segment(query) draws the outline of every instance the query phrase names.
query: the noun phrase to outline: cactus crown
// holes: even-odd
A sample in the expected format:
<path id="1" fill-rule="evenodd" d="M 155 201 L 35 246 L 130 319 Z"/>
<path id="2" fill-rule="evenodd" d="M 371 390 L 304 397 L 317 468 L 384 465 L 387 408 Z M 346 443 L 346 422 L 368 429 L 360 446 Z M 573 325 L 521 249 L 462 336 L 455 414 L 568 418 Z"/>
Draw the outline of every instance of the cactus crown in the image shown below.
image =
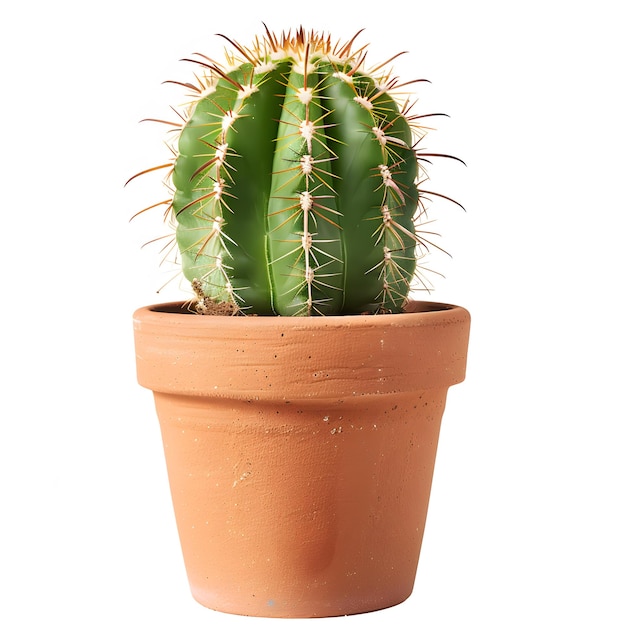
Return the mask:
<path id="1" fill-rule="evenodd" d="M 418 225 L 425 217 L 422 163 L 426 155 L 415 150 L 424 133 L 410 100 L 400 101 L 399 91 L 407 87 L 388 71 L 389 61 L 371 70 L 364 69 L 366 46 L 355 48 L 356 35 L 346 43 L 333 44 L 330 37 L 301 29 L 278 36 L 268 30 L 248 48 L 225 37 L 233 51 L 226 51 L 226 62 L 218 63 L 201 54 L 191 60 L 201 71 L 194 84 L 182 84 L 192 92 L 192 101 L 181 115 L 172 162 L 146 171 L 168 167 L 168 185 L 174 193 L 165 205 L 176 229 L 176 241 L 183 272 L 196 293 L 195 309 L 200 313 L 210 312 L 215 305 L 248 315 L 319 315 L 401 311 L 412 286 L 426 287 L 420 263 L 430 247 Z"/>

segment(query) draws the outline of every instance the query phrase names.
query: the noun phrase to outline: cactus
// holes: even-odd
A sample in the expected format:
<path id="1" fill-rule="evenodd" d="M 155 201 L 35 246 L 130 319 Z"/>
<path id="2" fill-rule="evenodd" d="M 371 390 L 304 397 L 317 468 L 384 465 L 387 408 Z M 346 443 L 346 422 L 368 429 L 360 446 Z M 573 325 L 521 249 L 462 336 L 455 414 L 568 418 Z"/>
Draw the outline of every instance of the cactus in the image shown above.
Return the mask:
<path id="1" fill-rule="evenodd" d="M 202 55 L 190 60 L 202 69 L 195 85 L 184 83 L 193 93 L 193 99 L 183 116 L 168 182 L 174 193 L 167 207 L 176 227 L 176 241 L 184 274 L 197 294 L 196 311 L 204 313 L 216 303 L 239 313 L 262 315 L 317 315 L 401 312 L 416 277 L 421 281 L 420 262 L 430 246 L 417 224 L 425 214 L 421 188 L 423 156 L 415 147 L 424 133 L 408 99 L 403 103 L 396 94 L 409 83 L 402 84 L 387 70 L 389 62 L 367 72 L 364 68 L 366 46 L 354 49 L 357 35 L 345 44 L 333 44 L 330 37 L 301 29 L 278 36 L 268 30 L 248 48 L 224 36 L 234 51 L 226 53 L 226 63 L 220 64 Z"/>

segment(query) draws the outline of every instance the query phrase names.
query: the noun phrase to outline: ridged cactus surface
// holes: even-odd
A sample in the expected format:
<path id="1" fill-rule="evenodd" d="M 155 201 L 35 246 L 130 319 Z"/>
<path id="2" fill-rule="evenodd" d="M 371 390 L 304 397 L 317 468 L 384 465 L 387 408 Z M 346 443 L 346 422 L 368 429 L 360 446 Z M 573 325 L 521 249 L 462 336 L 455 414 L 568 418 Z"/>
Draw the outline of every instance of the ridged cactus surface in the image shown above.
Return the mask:
<path id="1" fill-rule="evenodd" d="M 231 50 L 221 64 L 201 55 L 193 60 L 202 71 L 193 89 L 193 97 L 178 136 L 171 179 L 174 194 L 170 205 L 183 272 L 198 296 L 196 307 L 202 313 L 212 303 L 226 303 L 245 314 L 272 315 L 317 315 L 400 312 L 427 247 L 415 223 L 423 211 L 418 183 L 421 165 L 415 147 L 423 132 L 410 114 L 411 103 L 394 95 L 404 86 L 382 66 L 373 70 L 365 70 L 365 46 L 355 50 L 355 40 L 334 45 L 329 37 L 301 30 L 279 36 L 268 31 L 249 48 L 228 39 Z"/>

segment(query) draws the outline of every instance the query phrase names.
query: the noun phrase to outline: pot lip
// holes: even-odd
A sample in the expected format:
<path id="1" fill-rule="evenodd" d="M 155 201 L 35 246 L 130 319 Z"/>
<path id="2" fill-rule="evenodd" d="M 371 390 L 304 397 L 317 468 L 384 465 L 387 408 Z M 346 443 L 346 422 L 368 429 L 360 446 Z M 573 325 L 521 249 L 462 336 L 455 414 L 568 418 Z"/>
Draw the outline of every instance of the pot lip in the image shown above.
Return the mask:
<path id="1" fill-rule="evenodd" d="M 297 327 L 340 326 L 395 326 L 414 325 L 418 319 L 427 324 L 436 322 L 435 318 L 440 321 L 447 321 L 459 317 L 469 317 L 469 312 L 461 306 L 448 303 L 420 300 L 409 300 L 403 313 L 371 315 L 365 314 L 354 314 L 304 317 L 305 316 L 280 316 L 276 315 L 254 316 L 199 315 L 190 310 L 188 301 L 173 301 L 153 304 L 141 307 L 135 311 L 134 317 L 136 321 L 153 321 L 157 323 L 202 327 L 209 325 L 239 326 L 246 325 L 273 326 L 277 325 L 287 328 Z"/>
<path id="2" fill-rule="evenodd" d="M 398 314 L 301 317 L 255 316 L 244 317 L 199 315 L 186 311 L 186 302 L 155 304 L 137 310 L 133 316 L 138 381 L 143 386 L 158 392 L 226 398 L 269 400 L 284 399 L 288 387 L 293 398 L 318 400 L 403 393 L 416 387 L 423 389 L 447 387 L 464 380 L 470 317 L 468 310 L 455 305 L 417 301 L 408 308 L 414 312 Z"/>

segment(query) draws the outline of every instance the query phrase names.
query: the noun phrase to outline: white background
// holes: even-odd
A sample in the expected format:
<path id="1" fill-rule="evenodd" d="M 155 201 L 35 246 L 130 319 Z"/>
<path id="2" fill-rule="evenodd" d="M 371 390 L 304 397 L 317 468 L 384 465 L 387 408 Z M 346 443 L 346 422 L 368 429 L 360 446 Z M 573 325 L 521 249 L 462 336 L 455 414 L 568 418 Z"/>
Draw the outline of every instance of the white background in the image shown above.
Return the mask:
<path id="1" fill-rule="evenodd" d="M 618 2 L 488 1 L 257 3 L 251 6 L 215 1 L 86 3 L 29 1 L 2 10 L 0 172 L 2 183 L 2 404 L 0 439 L 0 623 L 10 625 L 245 624 L 255 620 L 215 613 L 196 604 L 189 594 L 178 545 L 151 394 L 135 382 L 131 316 L 137 306 L 184 297 L 175 283 L 156 293 L 171 274 L 159 265 L 158 247 L 140 245 L 160 233 L 157 218 L 128 221 L 134 212 L 163 197 L 159 174 L 123 188 L 131 174 L 164 161 L 163 127 L 139 122 L 140 118 L 169 116 L 169 104 L 179 104 L 183 92 L 161 81 L 190 79 L 192 67 L 178 60 L 196 51 L 220 57 L 224 42 L 213 35 L 220 32 L 246 43 L 267 24 L 276 31 L 303 24 L 345 40 L 364 27 L 372 64 L 407 49 L 393 66 L 404 79 L 429 78 L 418 89 L 420 112 L 447 112 L 427 141 L 429 150 L 456 154 L 468 167 L 441 160 L 431 171 L 432 187 L 461 201 L 468 211 L 437 201 L 430 210 L 452 259 L 433 258 L 432 264 L 446 275 L 427 298 L 464 305 L 473 313 L 468 379 L 449 394 L 424 545 L 413 596 L 403 604 L 381 613 L 331 619 L 355 625 L 404 620 L 422 625 L 621 625 L 626 624 L 624 398 L 624 182 L 626 133 L 623 25 Z"/>

